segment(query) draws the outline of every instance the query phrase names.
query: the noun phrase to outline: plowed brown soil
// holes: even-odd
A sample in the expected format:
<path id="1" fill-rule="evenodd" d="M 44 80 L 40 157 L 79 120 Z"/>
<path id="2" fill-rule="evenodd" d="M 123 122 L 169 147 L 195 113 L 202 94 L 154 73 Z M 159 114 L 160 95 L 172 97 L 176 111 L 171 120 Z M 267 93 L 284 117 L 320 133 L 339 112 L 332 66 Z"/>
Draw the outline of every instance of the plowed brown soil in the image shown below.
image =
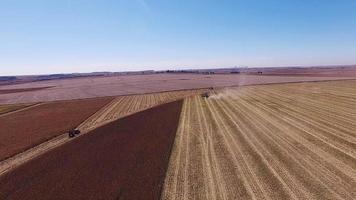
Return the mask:
<path id="1" fill-rule="evenodd" d="M 0 116 L 0 160 L 3 160 L 11 156 L 21 152 L 31 147 L 36 145 L 76 127 L 87 118 L 112 100 L 112 98 L 99 98 L 97 99 L 76 100 L 56 102 L 38 105 L 24 110 L 7 115 Z"/>
<path id="2" fill-rule="evenodd" d="M 125 96 L 116 98 L 112 101 L 103 107 L 97 112 L 77 127 L 81 130 L 81 134 L 78 136 L 85 134 L 98 127 L 121 118 L 146 109 L 165 103 L 174 101 L 192 95 L 201 93 L 206 90 L 187 90 L 185 91 L 181 91 L 157 93 L 152 94 L 138 95 Z M 14 169 L 20 165 L 52 149 L 63 144 L 72 140 L 66 133 L 55 137 L 31 148 L 25 151 L 0 162 L 0 176 L 5 173 Z"/>
<path id="3" fill-rule="evenodd" d="M 221 91 L 207 99 L 196 97 L 188 98 L 184 103 L 177 135 L 166 178 L 162 199 L 340 199 L 355 199 L 356 193 L 356 81 L 337 81 L 335 82 L 284 84 L 245 87 Z"/>
<path id="4" fill-rule="evenodd" d="M 177 101 L 143 111 L 110 123 L 95 130 L 83 136 L 77 140 L 67 143 L 39 157 L 0 177 L 0 199 L 100 199 L 108 200 L 113 199 L 159 199 L 164 178 L 168 163 L 171 146 L 173 145 L 175 135 L 178 124 L 182 101 Z"/>

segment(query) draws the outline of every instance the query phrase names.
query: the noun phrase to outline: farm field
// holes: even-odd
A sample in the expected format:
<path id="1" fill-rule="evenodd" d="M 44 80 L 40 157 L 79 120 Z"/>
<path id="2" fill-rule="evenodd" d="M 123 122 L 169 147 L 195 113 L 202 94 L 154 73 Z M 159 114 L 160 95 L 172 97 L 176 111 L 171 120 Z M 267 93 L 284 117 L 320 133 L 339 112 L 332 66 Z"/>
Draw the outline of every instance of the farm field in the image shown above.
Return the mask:
<path id="1" fill-rule="evenodd" d="M 284 68 L 266 68 L 258 69 L 258 70 L 263 72 L 263 75 L 272 75 L 276 76 L 277 75 L 286 76 L 290 75 L 291 76 L 320 76 L 318 77 L 324 76 L 328 76 L 333 77 L 337 76 L 342 77 L 356 77 L 356 70 L 355 66 L 348 67 L 346 66 L 341 66 L 335 67 L 328 66 L 330 67 L 306 67 L 302 68 L 298 67 Z"/>
<path id="2" fill-rule="evenodd" d="M 136 95 L 119 97 L 111 101 L 101 108 L 93 115 L 88 118 L 82 123 L 77 127 L 81 131 L 81 135 L 85 134 L 98 127 L 125 116 L 165 103 L 178 100 L 188 96 L 201 93 L 207 90 L 187 90 L 183 91 L 179 91 L 159 93 L 142 95 Z M 46 152 L 63 144 L 72 140 L 72 138 L 69 138 L 67 133 L 63 133 L 48 140 L 42 143 L 27 149 L 26 150 L 7 159 L 0 162 L 0 176 L 5 173 L 12 170 L 18 166 Z"/>
<path id="3" fill-rule="evenodd" d="M 76 100 L 68 101 L 62 101 L 49 103 L 39 104 L 20 111 L 3 115 L 0 116 L 0 161 L 14 155 L 63 133 L 74 128 L 102 107 L 108 103 L 114 98 L 99 98 L 95 99 Z"/>
<path id="4" fill-rule="evenodd" d="M 355 199 L 356 191 L 356 81 L 335 81 L 331 82 L 283 84 L 241 87 L 218 91 L 208 99 L 204 99 L 198 96 L 187 98 L 184 102 L 180 122 L 163 189 L 162 199 L 305 199 Z"/>
<path id="5" fill-rule="evenodd" d="M 24 88 L 8 89 L 0 89 L 0 94 L 6 94 L 17 93 L 28 92 L 40 90 L 51 88 L 52 87 L 37 87 L 35 88 Z"/>
<path id="6" fill-rule="evenodd" d="M 161 104 L 170 102 L 190 96 L 202 93 L 207 90 L 185 90 L 183 91 L 179 91 L 156 93 L 139 95 L 121 96 L 116 98 L 106 106 L 98 112 L 89 118 L 78 127 L 82 132 L 86 132 L 104 124 L 123 117 Z"/>
<path id="7" fill-rule="evenodd" d="M 0 105 L 0 115 L 6 113 L 21 109 L 27 107 L 31 105 L 32 104 L 9 104 L 5 105 Z"/>
<path id="8" fill-rule="evenodd" d="M 0 199 L 94 199 L 159 199 L 166 170 L 168 166 L 169 156 L 178 125 L 182 101 L 176 101 L 167 104 L 161 105 L 115 121 L 93 130 L 90 134 L 86 134 L 79 138 L 71 141 L 30 161 L 10 172 L 0 177 Z"/>
<path id="9" fill-rule="evenodd" d="M 216 74 L 212 75 L 196 74 L 153 74 L 149 75 L 127 75 L 121 76 L 99 77 L 77 78 L 34 82 L 12 85 L 0 86 L 0 90 L 23 90 L 27 88 L 40 88 L 48 87 L 50 88 L 40 90 L 24 92 L 20 92 L 5 94 L 1 94 L 0 104 L 29 103 L 38 102 L 43 102 L 59 100 L 66 100 L 110 96 L 141 94 L 179 90 L 195 89 L 213 87 L 236 86 L 260 84 L 294 82 L 311 81 L 334 80 L 356 78 L 356 75 L 352 77 L 347 77 L 336 74 L 326 77 L 314 76 L 309 74 L 296 76 L 292 75 L 270 75 L 266 76 L 256 75 L 226 74 Z"/>

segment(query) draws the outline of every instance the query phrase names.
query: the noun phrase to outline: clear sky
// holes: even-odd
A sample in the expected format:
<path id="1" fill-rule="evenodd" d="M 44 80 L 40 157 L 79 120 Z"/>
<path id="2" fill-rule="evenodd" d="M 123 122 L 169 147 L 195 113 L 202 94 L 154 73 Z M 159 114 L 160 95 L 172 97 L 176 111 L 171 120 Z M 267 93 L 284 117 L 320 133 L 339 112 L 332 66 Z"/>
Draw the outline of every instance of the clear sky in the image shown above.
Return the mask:
<path id="1" fill-rule="evenodd" d="M 53 73 L 104 71 L 118 71 L 152 69 L 169 69 L 223 67 L 244 65 L 261 67 L 270 66 L 356 64 L 356 0 L 187 0 L 0 0 L 0 75 L 40 74 Z"/>

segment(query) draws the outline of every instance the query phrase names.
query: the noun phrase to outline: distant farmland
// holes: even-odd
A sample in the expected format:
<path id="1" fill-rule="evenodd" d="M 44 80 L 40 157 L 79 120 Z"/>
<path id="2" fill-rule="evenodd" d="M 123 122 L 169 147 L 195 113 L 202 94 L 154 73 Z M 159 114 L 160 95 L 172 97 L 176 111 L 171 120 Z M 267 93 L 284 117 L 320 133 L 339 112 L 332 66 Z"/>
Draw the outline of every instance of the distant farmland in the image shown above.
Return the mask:
<path id="1" fill-rule="evenodd" d="M 356 191 L 356 81 L 334 81 L 336 82 L 283 84 L 260 86 L 252 86 L 219 91 L 207 100 L 198 96 L 185 99 L 174 148 L 171 157 L 162 198 L 167 199 L 355 199 Z"/>
<path id="2" fill-rule="evenodd" d="M 48 87 L 43 87 L 31 88 L 27 88 L 11 89 L 0 89 L 0 94 L 6 94 L 19 93 L 28 92 L 40 90 L 51 88 L 50 86 Z"/>
<path id="3" fill-rule="evenodd" d="M 139 94 L 180 90 L 187 90 L 203 88 L 251 85 L 260 84 L 313 81 L 348 79 L 353 77 L 347 77 L 336 74 L 328 76 L 320 76 L 308 74 L 295 76 L 288 74 L 287 75 L 279 74 L 275 75 L 271 74 L 267 76 L 261 75 L 229 74 L 191 74 L 161 74 L 139 75 L 130 75 L 103 77 L 93 77 L 66 79 L 34 82 L 12 85 L 0 86 L 0 91 L 17 91 L 19 92 L 3 94 L 0 100 L 0 104 L 28 103 L 53 101 L 58 100 L 66 100 L 110 96 L 126 95 Z M 35 88 L 47 88 L 48 89 L 31 90 Z M 25 93 L 20 91 L 29 90 Z"/>

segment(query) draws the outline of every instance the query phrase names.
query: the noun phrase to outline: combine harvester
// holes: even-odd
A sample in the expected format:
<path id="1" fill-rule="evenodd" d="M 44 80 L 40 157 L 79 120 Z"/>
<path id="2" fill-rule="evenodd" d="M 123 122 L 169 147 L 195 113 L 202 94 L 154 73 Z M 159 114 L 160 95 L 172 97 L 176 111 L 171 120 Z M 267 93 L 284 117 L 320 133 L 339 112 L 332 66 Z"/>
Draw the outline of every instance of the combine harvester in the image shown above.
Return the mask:
<path id="1" fill-rule="evenodd" d="M 211 87 L 207 89 L 209 89 L 209 92 L 205 92 L 201 94 L 201 97 L 204 98 L 209 98 L 210 94 L 210 91 L 211 93 L 214 89 L 215 88 Z"/>
<path id="2" fill-rule="evenodd" d="M 209 96 L 210 96 L 208 92 L 204 92 L 206 93 L 202 93 L 201 96 L 203 98 L 209 98 Z"/>

